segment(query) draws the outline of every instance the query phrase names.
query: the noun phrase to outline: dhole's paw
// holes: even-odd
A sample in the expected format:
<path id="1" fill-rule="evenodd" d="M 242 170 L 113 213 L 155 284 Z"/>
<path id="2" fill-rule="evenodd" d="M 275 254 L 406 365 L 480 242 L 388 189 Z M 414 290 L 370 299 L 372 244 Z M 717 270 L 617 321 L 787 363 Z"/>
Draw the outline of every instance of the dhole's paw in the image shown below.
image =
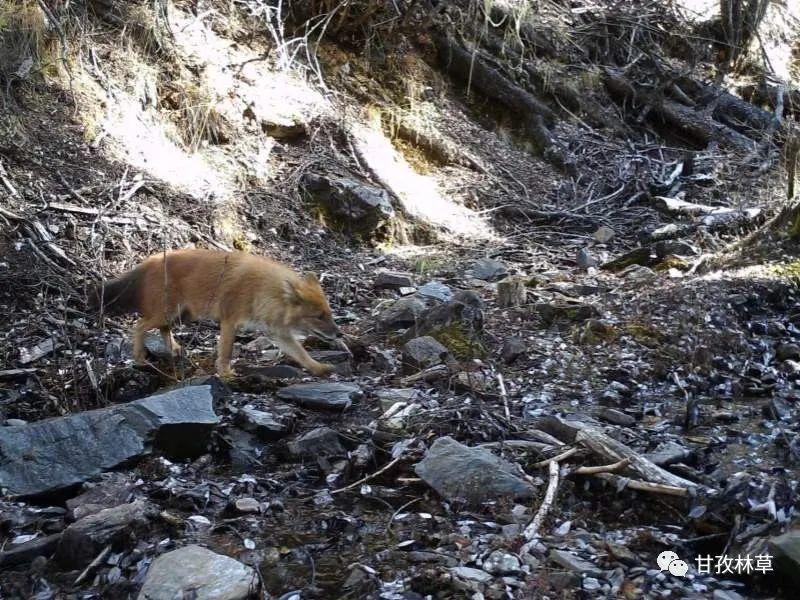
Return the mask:
<path id="1" fill-rule="evenodd" d="M 230 379 L 236 377 L 236 372 L 228 365 L 222 365 L 218 363 L 215 366 L 217 374 L 221 379 Z"/>
<path id="2" fill-rule="evenodd" d="M 317 363 L 311 370 L 314 375 L 318 377 L 325 377 L 330 375 L 334 370 L 333 365 L 324 363 Z"/>
<path id="3" fill-rule="evenodd" d="M 220 379 L 224 381 L 231 381 L 237 377 L 237 373 L 232 369 L 228 369 L 223 371 L 217 370 L 217 373 Z"/>

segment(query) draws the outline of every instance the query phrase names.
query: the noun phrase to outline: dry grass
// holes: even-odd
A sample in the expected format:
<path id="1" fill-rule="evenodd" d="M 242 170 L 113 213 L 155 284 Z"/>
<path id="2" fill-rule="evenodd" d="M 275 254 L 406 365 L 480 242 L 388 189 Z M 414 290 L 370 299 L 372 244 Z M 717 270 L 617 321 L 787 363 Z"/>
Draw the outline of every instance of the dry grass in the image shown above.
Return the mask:
<path id="1" fill-rule="evenodd" d="M 45 15 L 35 0 L 0 0 L 0 77 L 8 87 L 14 80 L 25 79 L 32 72 L 39 72 L 54 68 L 57 62 L 57 37 L 49 26 Z"/>
<path id="2" fill-rule="evenodd" d="M 162 97 L 161 106 L 169 111 L 173 121 L 177 126 L 183 141 L 190 152 L 196 152 L 206 143 L 215 145 L 228 143 L 230 136 L 230 126 L 216 108 L 216 102 L 207 88 L 201 83 L 185 79 L 175 79 L 166 86 L 166 92 Z"/>

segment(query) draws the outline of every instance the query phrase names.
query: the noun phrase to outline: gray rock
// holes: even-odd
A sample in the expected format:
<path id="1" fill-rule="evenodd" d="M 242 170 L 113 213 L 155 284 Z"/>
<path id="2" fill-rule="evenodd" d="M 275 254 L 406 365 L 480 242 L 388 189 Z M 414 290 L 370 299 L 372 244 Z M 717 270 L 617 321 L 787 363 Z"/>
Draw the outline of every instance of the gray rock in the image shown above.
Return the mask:
<path id="1" fill-rule="evenodd" d="M 576 264 L 579 269 L 586 269 L 597 266 L 599 263 L 598 259 L 591 254 L 587 248 L 581 248 L 577 254 L 576 260 Z"/>
<path id="2" fill-rule="evenodd" d="M 484 303 L 475 292 L 462 290 L 456 293 L 451 301 L 433 307 L 425 311 L 409 328 L 407 332 L 400 337 L 400 342 L 406 342 L 416 337 L 432 335 L 456 323 L 463 332 L 472 336 L 476 336 L 482 331 L 483 323 L 483 311 Z"/>
<path id="3" fill-rule="evenodd" d="M 236 416 L 236 424 L 246 431 L 253 433 L 264 441 L 272 441 L 284 436 L 289 432 L 295 417 L 294 409 L 288 406 L 278 407 L 273 411 L 259 410 L 251 406 L 245 406 L 239 410 Z"/>
<path id="4" fill-rule="evenodd" d="M 273 138 L 287 141 L 296 139 L 306 134 L 306 124 L 294 118 L 283 116 L 273 115 L 269 117 L 262 119 L 260 124 L 263 132 Z"/>
<path id="5" fill-rule="evenodd" d="M 769 540 L 768 545 L 769 551 L 774 557 L 773 566 L 777 572 L 791 579 L 795 586 L 800 585 L 800 529 L 792 529 L 781 535 L 773 538 Z"/>
<path id="6" fill-rule="evenodd" d="M 460 567 L 454 567 L 450 569 L 450 573 L 455 577 L 480 583 L 488 583 L 493 579 L 492 575 L 483 570 L 462 566 Z"/>
<path id="7" fill-rule="evenodd" d="M 24 420 L 20 419 L 16 419 L 12 418 L 13 419 L 7 419 L 4 424 L 4 426 L 14 427 L 23 426 L 27 425 L 28 422 Z"/>
<path id="8" fill-rule="evenodd" d="M 608 242 L 615 237 L 615 231 L 611 228 L 605 225 L 602 225 L 594 232 L 593 237 L 598 243 L 604 244 Z"/>
<path id="9" fill-rule="evenodd" d="M 613 424 L 629 427 L 635 424 L 636 420 L 634 417 L 623 412 L 612 408 L 602 406 L 595 409 L 594 414 L 595 417 Z"/>
<path id="10" fill-rule="evenodd" d="M 418 371 L 441 363 L 447 360 L 449 353 L 448 349 L 437 341 L 434 337 L 424 336 L 410 340 L 402 346 L 402 361 L 405 367 L 411 371 Z"/>
<path id="11" fill-rule="evenodd" d="M 698 248 L 687 242 L 679 240 L 666 240 L 657 242 L 653 245 L 653 249 L 656 255 L 659 259 L 672 255 L 683 256 L 695 256 L 700 254 Z"/>
<path id="12" fill-rule="evenodd" d="M 308 353 L 313 359 L 322 363 L 331 364 L 333 368 L 333 372 L 344 377 L 350 377 L 353 373 L 352 365 L 350 361 L 352 355 L 347 352 L 342 350 L 313 350 Z"/>
<path id="13" fill-rule="evenodd" d="M 506 575 L 521 573 L 521 562 L 516 556 L 499 550 L 495 550 L 484 560 L 483 567 L 484 570 L 495 575 Z"/>
<path id="14" fill-rule="evenodd" d="M 105 509 L 114 507 L 132 501 L 131 495 L 136 487 L 126 474 L 113 472 L 107 474 L 103 474 L 99 482 L 84 485 L 86 491 L 66 501 L 67 517 L 71 520 L 75 521 Z"/>
<path id="15" fill-rule="evenodd" d="M 780 343 L 776 350 L 776 355 L 779 360 L 800 360 L 800 345 L 793 343 Z"/>
<path id="16" fill-rule="evenodd" d="M 429 298 L 442 302 L 447 302 L 453 298 L 453 292 L 450 287 L 440 282 L 431 281 L 418 288 L 417 295 L 422 297 Z"/>
<path id="17" fill-rule="evenodd" d="M 658 466 L 664 466 L 684 461 L 691 455 L 691 451 L 685 447 L 675 442 L 669 441 L 658 445 L 653 452 L 645 455 L 646 458 Z"/>
<path id="18" fill-rule="evenodd" d="M 32 561 L 40 557 L 50 557 L 55 551 L 61 538 L 61 533 L 46 536 L 40 537 L 18 544 L 12 544 L 6 545 L 5 549 L 0 553 L 0 569 L 4 569 L 10 567 L 18 565 L 31 565 Z"/>
<path id="19" fill-rule="evenodd" d="M 593 592 L 601 590 L 601 585 L 598 579 L 591 577 L 585 577 L 582 583 L 582 586 L 585 591 Z"/>
<path id="20" fill-rule="evenodd" d="M 383 189 L 346 178 L 330 178 L 307 173 L 302 180 L 305 191 L 311 195 L 315 202 L 334 224 L 338 224 L 343 229 L 364 236 L 368 235 L 383 224 L 394 217 L 395 213 L 388 193 Z"/>
<path id="21" fill-rule="evenodd" d="M 301 406 L 314 409 L 331 410 L 345 410 L 351 406 L 353 401 L 363 398 L 363 393 L 358 386 L 350 383 L 316 382 L 295 384 L 283 388 L 277 392 L 278 397 L 282 399 L 295 402 Z"/>
<path id="22" fill-rule="evenodd" d="M 105 546 L 111 544 L 113 548 L 121 546 L 136 532 L 143 531 L 148 524 L 150 518 L 157 514 L 157 510 L 145 501 L 139 500 L 131 503 L 105 509 L 82 518 L 67 527 L 62 534 L 56 553 L 56 560 L 67 567 L 79 568 L 89 564 Z"/>
<path id="23" fill-rule="evenodd" d="M 230 387 L 217 375 L 206 375 L 202 376 L 196 376 L 180 382 L 179 384 L 166 389 L 163 391 L 169 391 L 187 387 L 198 386 L 210 386 L 211 393 L 214 401 L 217 402 L 224 400 L 230 397 L 231 393 Z"/>
<path id="24" fill-rule="evenodd" d="M 410 273 L 399 272 L 384 270 L 382 270 L 377 273 L 374 283 L 374 287 L 380 289 L 398 289 L 406 287 L 413 287 L 413 279 Z"/>
<path id="25" fill-rule="evenodd" d="M 468 276 L 485 281 L 496 281 L 505 277 L 508 273 L 508 269 L 504 262 L 493 259 L 485 258 L 474 262 L 466 272 Z"/>
<path id="26" fill-rule="evenodd" d="M 516 337 L 511 337 L 504 342 L 501 352 L 501 357 L 506 364 L 512 364 L 521 356 L 525 354 L 527 350 L 527 344 L 523 339 Z"/>
<path id="27" fill-rule="evenodd" d="M 410 296 L 399 299 L 379 314 L 377 320 L 379 327 L 384 331 L 400 329 L 411 327 L 417 320 L 421 318 L 427 307 L 425 301 L 415 296 Z"/>
<path id="28" fill-rule="evenodd" d="M 321 456 L 339 456 L 344 454 L 345 452 L 339 441 L 339 434 L 335 431 L 326 427 L 320 427 L 303 434 L 296 439 L 287 443 L 287 447 L 290 453 L 296 457 Z"/>
<path id="29" fill-rule="evenodd" d="M 477 506 L 487 501 L 505 497 L 517 499 L 531 499 L 534 494 L 534 487 L 520 477 L 516 468 L 510 463 L 496 456 L 486 449 L 466 447 L 448 436 L 436 440 L 426 453 L 424 457 L 415 467 L 416 474 L 441 495 L 451 501 L 461 500 L 472 506 Z"/>
<path id="30" fill-rule="evenodd" d="M 268 366 L 237 366 L 237 370 L 241 375 L 252 378 L 258 381 L 262 381 L 267 382 L 277 380 L 292 380 L 301 379 L 307 375 L 302 370 L 292 366 L 283 364 Z"/>
<path id="31" fill-rule="evenodd" d="M 599 567 L 592 563 L 583 559 L 576 555 L 568 551 L 557 549 L 551 549 L 548 557 L 550 561 L 555 563 L 568 570 L 577 573 L 589 576 L 598 577 L 602 576 L 602 571 Z"/>
<path id="32" fill-rule="evenodd" d="M 244 600 L 251 597 L 258 587 L 256 571 L 232 558 L 215 553 L 198 545 L 189 545 L 162 555 L 153 562 L 148 570 L 147 577 L 137 600 L 172 600 L 189 596 L 197 600 Z"/>
<path id="33" fill-rule="evenodd" d="M 172 354 L 165 344 L 163 339 L 160 334 L 152 333 L 147 333 L 144 338 L 144 343 L 146 351 L 155 358 L 159 360 L 166 360 L 170 358 Z"/>
<path id="34" fill-rule="evenodd" d="M 381 410 L 385 412 L 395 404 L 400 402 L 407 403 L 412 403 L 421 398 L 422 394 L 419 390 L 412 388 L 388 388 L 375 391 L 375 394 L 381 406 Z"/>
<path id="35" fill-rule="evenodd" d="M 347 352 L 343 350 L 314 350 L 309 352 L 309 355 L 316 360 L 320 362 L 327 363 L 335 365 L 349 362 L 352 356 Z"/>
<path id="36" fill-rule="evenodd" d="M 258 513 L 262 510 L 260 504 L 255 498 L 239 498 L 234 502 L 234 506 L 237 511 L 241 513 Z"/>
<path id="37" fill-rule="evenodd" d="M 220 420 L 213 411 L 211 386 L 193 386 L 175 390 L 122 405 L 45 420 L 19 427 L 0 427 L 0 485 L 10 496 L 29 497 L 61 491 L 148 454 L 155 448 L 175 458 L 195 457 L 205 452 L 212 430 Z"/>

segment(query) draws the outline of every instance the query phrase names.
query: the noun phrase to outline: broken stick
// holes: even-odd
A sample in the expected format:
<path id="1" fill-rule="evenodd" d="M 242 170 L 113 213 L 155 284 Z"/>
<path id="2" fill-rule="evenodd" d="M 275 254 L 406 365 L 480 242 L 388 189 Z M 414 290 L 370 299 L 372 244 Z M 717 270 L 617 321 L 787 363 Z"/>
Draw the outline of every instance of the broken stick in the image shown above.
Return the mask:
<path id="1" fill-rule="evenodd" d="M 559 464 L 555 461 L 549 462 L 549 480 L 544 499 L 537 512 L 529 524 L 523 532 L 523 536 L 526 542 L 520 550 L 520 554 L 527 553 L 533 544 L 534 540 L 538 538 L 542 524 L 553 504 L 558 486 L 559 474 Z"/>

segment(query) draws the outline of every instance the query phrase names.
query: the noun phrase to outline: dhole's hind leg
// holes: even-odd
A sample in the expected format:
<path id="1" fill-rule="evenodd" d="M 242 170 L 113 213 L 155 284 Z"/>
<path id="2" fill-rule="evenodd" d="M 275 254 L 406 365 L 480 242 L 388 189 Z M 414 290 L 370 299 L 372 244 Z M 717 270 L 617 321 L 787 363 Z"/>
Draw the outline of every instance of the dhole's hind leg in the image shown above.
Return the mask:
<path id="1" fill-rule="evenodd" d="M 162 338 L 167 349 L 171 352 L 173 356 L 178 356 L 181 352 L 182 348 L 181 346 L 174 337 L 170 326 L 166 325 L 159 328 Z"/>
<path id="2" fill-rule="evenodd" d="M 236 323 L 232 321 L 222 321 L 220 324 L 220 336 L 218 344 L 218 355 L 216 365 L 217 373 L 222 376 L 233 374 L 230 365 L 237 327 Z"/>

